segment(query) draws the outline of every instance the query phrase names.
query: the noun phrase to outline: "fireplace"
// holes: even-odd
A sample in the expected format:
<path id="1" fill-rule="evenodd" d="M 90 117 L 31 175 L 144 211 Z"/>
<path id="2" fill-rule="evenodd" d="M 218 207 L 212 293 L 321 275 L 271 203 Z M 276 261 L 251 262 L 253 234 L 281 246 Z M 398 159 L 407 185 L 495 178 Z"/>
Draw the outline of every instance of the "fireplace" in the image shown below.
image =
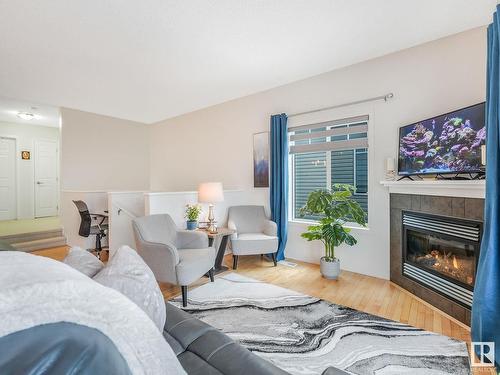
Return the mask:
<path id="1" fill-rule="evenodd" d="M 402 271 L 403 275 L 449 298 L 467 308 L 471 308 L 476 268 L 479 254 L 482 225 L 479 221 L 462 219 L 451 217 L 434 215 L 418 212 L 402 211 L 402 234 L 403 260 Z"/>

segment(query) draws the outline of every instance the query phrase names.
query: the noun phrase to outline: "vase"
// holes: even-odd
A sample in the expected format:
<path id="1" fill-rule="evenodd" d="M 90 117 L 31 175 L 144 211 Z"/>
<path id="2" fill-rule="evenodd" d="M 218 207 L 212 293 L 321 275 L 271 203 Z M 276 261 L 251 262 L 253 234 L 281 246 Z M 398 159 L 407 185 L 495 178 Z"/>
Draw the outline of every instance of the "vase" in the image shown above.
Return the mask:
<path id="1" fill-rule="evenodd" d="M 322 257 L 320 260 L 320 271 L 323 277 L 327 279 L 336 280 L 337 280 L 338 277 L 340 273 L 340 262 L 339 260 L 335 258 L 331 261 L 330 258 Z"/>
<path id="2" fill-rule="evenodd" d="M 187 221 L 187 229 L 190 230 L 195 230 L 198 226 L 198 222 L 194 220 L 195 221 L 189 221 L 191 220 Z"/>

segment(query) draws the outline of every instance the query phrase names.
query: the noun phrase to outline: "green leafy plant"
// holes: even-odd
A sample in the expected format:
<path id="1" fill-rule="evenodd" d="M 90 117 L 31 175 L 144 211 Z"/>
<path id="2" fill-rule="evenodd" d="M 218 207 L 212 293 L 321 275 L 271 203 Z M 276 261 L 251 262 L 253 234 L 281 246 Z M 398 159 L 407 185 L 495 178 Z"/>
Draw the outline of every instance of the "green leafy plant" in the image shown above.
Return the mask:
<path id="1" fill-rule="evenodd" d="M 364 227 L 366 224 L 365 213 L 359 204 L 351 198 L 356 189 L 353 186 L 345 184 L 336 184 L 332 186 L 332 190 L 317 190 L 310 193 L 306 203 L 300 210 L 300 216 L 308 215 L 321 217 L 317 224 L 308 226 L 307 231 L 300 235 L 308 241 L 321 240 L 325 247 L 325 261 L 331 261 L 335 260 L 335 248 L 345 243 L 351 246 L 355 245 L 357 241 L 350 233 L 352 230 L 344 225 L 348 222 L 354 222 Z"/>
<path id="2" fill-rule="evenodd" d="M 197 221 L 202 212 L 201 206 L 199 205 L 193 205 L 187 204 L 186 207 L 185 214 L 185 218 L 189 221 Z"/>

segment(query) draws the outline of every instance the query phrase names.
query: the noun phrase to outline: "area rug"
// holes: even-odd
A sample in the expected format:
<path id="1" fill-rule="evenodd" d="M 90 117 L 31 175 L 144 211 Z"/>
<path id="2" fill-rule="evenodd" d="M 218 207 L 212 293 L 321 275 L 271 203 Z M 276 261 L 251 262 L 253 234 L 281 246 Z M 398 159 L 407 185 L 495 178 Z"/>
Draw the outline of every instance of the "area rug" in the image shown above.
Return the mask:
<path id="1" fill-rule="evenodd" d="M 232 273 L 218 278 L 214 283 L 209 283 L 189 291 L 189 303 L 185 310 L 201 320 L 219 329 L 256 354 L 292 374 L 320 374 L 331 365 L 353 374 L 435 375 L 442 374 L 469 375 L 470 371 L 467 347 L 464 342 L 379 317 L 236 274 Z M 170 302 L 181 308 L 181 298 L 175 298 Z"/>

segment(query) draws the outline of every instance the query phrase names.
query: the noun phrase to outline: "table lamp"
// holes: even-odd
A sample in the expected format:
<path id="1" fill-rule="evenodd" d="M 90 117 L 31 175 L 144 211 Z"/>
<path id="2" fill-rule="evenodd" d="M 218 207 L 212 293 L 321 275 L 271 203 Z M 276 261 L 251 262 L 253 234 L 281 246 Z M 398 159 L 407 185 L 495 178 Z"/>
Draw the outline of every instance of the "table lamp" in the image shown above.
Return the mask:
<path id="1" fill-rule="evenodd" d="M 214 210 L 214 203 L 222 202 L 224 199 L 222 183 L 218 182 L 206 182 L 200 184 L 198 188 L 198 201 L 201 203 L 209 203 L 208 226 L 208 231 L 211 233 L 217 233 L 217 228 L 215 224 L 216 223 L 213 210 Z"/>

